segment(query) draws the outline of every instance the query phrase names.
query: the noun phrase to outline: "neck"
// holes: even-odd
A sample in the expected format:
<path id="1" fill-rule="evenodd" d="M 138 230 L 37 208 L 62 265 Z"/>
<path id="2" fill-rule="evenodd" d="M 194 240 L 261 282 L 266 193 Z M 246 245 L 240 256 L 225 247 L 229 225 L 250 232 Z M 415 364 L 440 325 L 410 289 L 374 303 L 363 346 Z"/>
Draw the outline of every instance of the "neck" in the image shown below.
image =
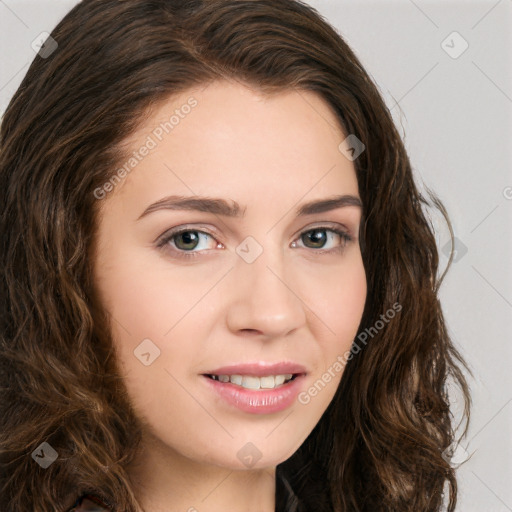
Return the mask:
<path id="1" fill-rule="evenodd" d="M 226 512 L 275 512 L 276 467 L 244 470 L 227 468 L 192 460 L 167 447 L 160 447 L 153 443 L 146 443 L 129 470 L 129 473 L 137 499 L 144 512 Z"/>

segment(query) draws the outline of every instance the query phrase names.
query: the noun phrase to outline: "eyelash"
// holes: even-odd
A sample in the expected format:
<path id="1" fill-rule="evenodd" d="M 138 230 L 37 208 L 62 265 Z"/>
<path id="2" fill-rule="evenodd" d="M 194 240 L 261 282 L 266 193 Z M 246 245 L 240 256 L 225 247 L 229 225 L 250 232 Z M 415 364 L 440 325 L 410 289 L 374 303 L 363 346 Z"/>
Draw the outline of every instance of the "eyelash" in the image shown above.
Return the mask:
<path id="1" fill-rule="evenodd" d="M 317 253 L 324 254 L 338 252 L 342 252 L 347 244 L 354 239 L 345 231 L 339 228 L 324 226 L 319 226 L 317 227 L 311 228 L 300 233 L 298 239 L 301 239 L 302 236 L 313 231 L 329 231 L 340 236 L 342 240 L 342 245 L 328 250 L 308 248 Z M 167 249 L 170 241 L 175 237 L 186 232 L 193 232 L 213 237 L 213 235 L 207 232 L 190 228 L 182 228 L 180 229 L 172 230 L 159 241 L 157 243 L 157 248 L 163 250 Z M 176 257 L 185 259 L 190 258 L 196 258 L 201 251 L 186 251 L 178 249 L 172 249 L 172 252 L 175 253 Z"/>

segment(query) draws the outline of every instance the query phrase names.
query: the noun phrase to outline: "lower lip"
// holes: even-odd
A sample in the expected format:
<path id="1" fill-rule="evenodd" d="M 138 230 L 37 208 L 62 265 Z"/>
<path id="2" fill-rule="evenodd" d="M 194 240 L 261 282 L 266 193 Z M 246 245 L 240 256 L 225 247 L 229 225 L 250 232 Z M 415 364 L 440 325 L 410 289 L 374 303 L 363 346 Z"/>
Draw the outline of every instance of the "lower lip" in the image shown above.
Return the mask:
<path id="1" fill-rule="evenodd" d="M 255 414 L 268 414 L 285 410 L 293 404 L 301 388 L 305 374 L 297 376 L 286 384 L 274 389 L 256 390 L 247 389 L 229 382 L 225 383 L 203 376 L 209 386 L 215 392 L 229 404 L 242 411 Z"/>

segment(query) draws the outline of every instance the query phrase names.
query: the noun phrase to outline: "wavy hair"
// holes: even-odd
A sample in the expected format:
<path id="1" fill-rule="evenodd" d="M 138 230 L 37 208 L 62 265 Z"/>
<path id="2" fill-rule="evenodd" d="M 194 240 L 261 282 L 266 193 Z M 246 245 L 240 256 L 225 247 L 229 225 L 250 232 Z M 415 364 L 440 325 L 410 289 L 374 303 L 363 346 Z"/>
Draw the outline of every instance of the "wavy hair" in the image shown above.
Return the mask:
<path id="1" fill-rule="evenodd" d="M 297 451 L 276 469 L 289 480 L 301 503 L 315 512 L 439 511 L 447 500 L 449 512 L 456 508 L 457 476 L 444 453 L 454 442 L 456 431 L 447 392 L 449 378 L 462 390 L 467 430 L 471 400 L 463 369 L 470 370 L 449 337 L 439 300 L 438 251 L 426 209 L 430 204 L 446 212 L 433 194 L 428 202 L 415 185 L 408 155 L 377 87 L 338 32 L 310 6 L 294 0 L 83 0 L 64 17 L 51 34 L 59 46 L 53 53 L 37 55 L 4 114 L 0 135 L 1 273 L 0 320 L 0 509 L 7 512 L 64 511 L 81 492 L 95 492 L 121 512 L 139 511 L 127 470 L 140 442 L 140 428 L 116 364 L 108 315 L 100 305 L 91 276 L 100 203 L 93 192 L 111 178 L 127 155 L 123 142 L 158 104 L 193 86 L 219 80 L 236 80 L 266 94 L 289 90 L 316 92 L 331 106 L 345 134 L 355 134 L 367 148 L 354 162 L 364 209 L 360 236 L 368 293 L 360 329 L 370 328 L 397 302 L 402 307 L 347 364 L 336 395 L 314 429 Z M 32 453 L 45 441 L 55 449 L 59 457 L 46 469 L 35 463 Z"/>

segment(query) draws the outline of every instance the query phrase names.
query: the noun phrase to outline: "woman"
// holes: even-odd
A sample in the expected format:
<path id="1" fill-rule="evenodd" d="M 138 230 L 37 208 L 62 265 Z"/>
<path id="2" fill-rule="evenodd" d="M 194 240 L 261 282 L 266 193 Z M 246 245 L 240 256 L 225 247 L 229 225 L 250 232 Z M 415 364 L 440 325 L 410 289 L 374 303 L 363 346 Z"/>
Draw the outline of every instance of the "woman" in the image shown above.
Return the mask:
<path id="1" fill-rule="evenodd" d="M 84 0 L 51 32 L 55 42 L 37 56 L 7 110 L 2 123 L 0 173 L 2 252 L 2 402 L 0 508 L 4 510 L 86 510 L 147 511 L 168 510 L 397 511 L 455 510 L 457 487 L 447 454 L 455 439 L 446 390 L 446 379 L 453 378 L 463 390 L 468 418 L 469 394 L 461 368 L 466 366 L 448 336 L 438 298 L 438 255 L 433 234 L 422 207 L 428 204 L 414 185 L 408 156 L 377 89 L 345 42 L 311 7 L 293 0 L 226 0 L 200 1 Z"/>

